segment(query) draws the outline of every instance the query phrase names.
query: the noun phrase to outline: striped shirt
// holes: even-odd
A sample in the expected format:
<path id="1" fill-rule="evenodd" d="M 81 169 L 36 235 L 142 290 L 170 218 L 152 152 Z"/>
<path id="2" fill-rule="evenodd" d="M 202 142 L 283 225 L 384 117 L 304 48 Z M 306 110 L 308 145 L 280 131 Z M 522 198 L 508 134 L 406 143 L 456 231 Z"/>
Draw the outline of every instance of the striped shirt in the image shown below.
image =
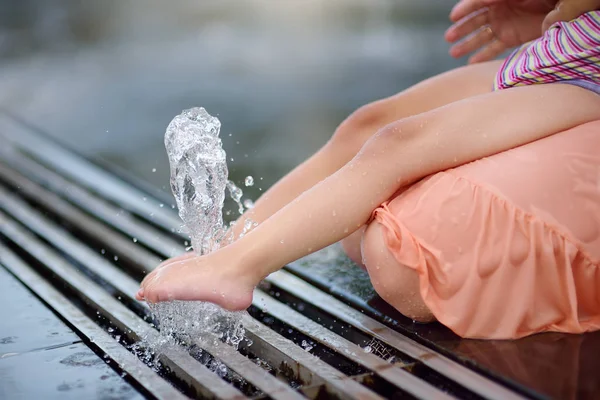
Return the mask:
<path id="1" fill-rule="evenodd" d="M 591 11 L 569 22 L 557 22 L 548 29 L 541 38 L 525 44 L 516 50 L 507 58 L 497 74 L 494 84 L 495 90 L 538 83 L 548 83 L 571 80 L 586 81 L 600 86 L 600 11 Z"/>

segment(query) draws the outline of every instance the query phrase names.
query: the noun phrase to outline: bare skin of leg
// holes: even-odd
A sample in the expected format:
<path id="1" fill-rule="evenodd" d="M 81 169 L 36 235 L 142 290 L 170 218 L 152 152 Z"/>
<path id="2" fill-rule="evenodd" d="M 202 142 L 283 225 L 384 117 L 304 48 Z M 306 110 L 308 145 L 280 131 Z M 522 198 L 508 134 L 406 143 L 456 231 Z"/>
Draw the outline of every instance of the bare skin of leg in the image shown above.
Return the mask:
<path id="1" fill-rule="evenodd" d="M 302 194 L 242 238 L 230 245 L 208 255 L 169 263 L 149 274 L 143 281 L 136 298 L 152 302 L 172 300 L 194 300 L 209 301 L 231 310 L 245 309 L 251 304 L 253 288 L 267 275 L 278 270 L 288 263 L 345 238 L 365 224 L 376 207 L 391 197 L 399 189 L 417 181 L 428 175 L 516 147 L 600 118 L 600 97 L 590 91 L 572 85 L 556 84 L 544 84 L 509 89 L 481 95 L 455 102 L 428 112 L 403 119 L 386 126 L 365 143 L 357 155 L 340 169 Z"/>
<path id="2" fill-rule="evenodd" d="M 360 108 L 341 123 L 331 138 L 322 148 L 276 183 L 257 200 L 254 207 L 239 218 L 239 222 L 249 218 L 254 222 L 261 223 L 301 194 L 342 167 L 355 156 L 367 140 L 383 127 L 397 120 L 428 111 L 459 100 L 491 91 L 494 77 L 502 61 L 492 61 L 486 63 L 476 64 L 455 69 L 424 81 L 398 94 L 369 104 Z M 242 222 L 233 228 L 234 236 L 238 237 L 244 227 Z"/>
<path id="3" fill-rule="evenodd" d="M 490 92 L 492 88 L 493 80 L 501 64 L 500 60 L 465 66 L 449 71 L 421 82 L 398 94 L 366 105 L 360 108 L 340 124 L 329 141 L 317 152 L 277 182 L 257 200 L 254 207 L 239 217 L 238 221 L 243 221 L 248 218 L 257 223 L 262 222 L 304 192 L 339 169 L 354 157 L 365 143 L 370 138 L 380 129 L 392 122 L 428 111 L 462 99 Z M 342 244 L 349 257 L 361 266 L 359 246 L 362 235 L 356 234 Z M 238 238 L 243 229 L 243 223 L 238 223 L 232 228 L 233 236 Z M 192 252 L 165 261 L 169 262 L 194 257 Z"/>

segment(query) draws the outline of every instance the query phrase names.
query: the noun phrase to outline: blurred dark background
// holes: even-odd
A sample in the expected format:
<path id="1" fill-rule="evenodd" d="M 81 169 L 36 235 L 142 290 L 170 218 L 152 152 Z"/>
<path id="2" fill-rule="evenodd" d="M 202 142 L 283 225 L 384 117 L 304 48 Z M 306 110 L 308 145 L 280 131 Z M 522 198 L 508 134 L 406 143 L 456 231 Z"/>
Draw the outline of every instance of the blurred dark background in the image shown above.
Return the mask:
<path id="1" fill-rule="evenodd" d="M 455 2 L 438 0 L 211 0 L 0 0 L 0 106 L 23 118 L 54 137 L 90 157 L 119 166 L 159 188 L 168 189 L 168 164 L 163 143 L 164 130 L 171 119 L 183 109 L 201 105 L 223 122 L 221 134 L 230 162 L 231 177 L 240 185 L 246 175 L 253 175 L 258 185 L 246 190 L 252 198 L 325 143 L 339 122 L 360 105 L 393 94 L 425 78 L 464 63 L 447 56 L 448 45 L 443 39 L 443 32 L 449 25 L 447 14 Z"/>

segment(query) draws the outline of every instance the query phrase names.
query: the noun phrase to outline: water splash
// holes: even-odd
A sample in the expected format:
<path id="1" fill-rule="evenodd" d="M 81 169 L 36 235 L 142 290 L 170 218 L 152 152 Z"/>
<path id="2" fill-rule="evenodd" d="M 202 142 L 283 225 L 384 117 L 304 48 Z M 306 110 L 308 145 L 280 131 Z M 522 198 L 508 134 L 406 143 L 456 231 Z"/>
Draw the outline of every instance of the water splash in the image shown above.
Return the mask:
<path id="1" fill-rule="evenodd" d="M 222 211 L 227 187 L 233 200 L 238 203 L 241 214 L 244 210 L 240 200 L 243 194 L 241 189 L 227 179 L 228 175 L 226 157 L 219 134 L 221 125 L 219 120 L 207 113 L 204 108 L 194 108 L 184 111 L 173 119 L 167 128 L 165 136 L 165 146 L 169 157 L 171 186 L 179 210 L 179 214 L 191 238 L 192 247 L 196 254 L 205 255 L 234 240 L 224 227 Z M 193 301 L 171 301 L 148 305 L 161 332 L 157 339 L 141 341 L 136 348 L 146 348 L 145 357 L 150 365 L 155 365 L 154 355 L 159 354 L 162 347 L 177 344 L 190 348 L 209 340 L 220 340 L 236 348 L 244 339 L 244 329 L 241 322 L 245 312 L 229 312 L 212 303 Z M 219 374 L 227 373 L 223 364 L 212 362 L 211 364 Z"/>
<path id="2" fill-rule="evenodd" d="M 240 215 L 244 213 L 244 207 L 241 201 L 242 195 L 243 197 L 243 190 L 236 186 L 234 182 L 230 181 L 227 182 L 227 187 L 229 190 L 230 196 L 238 206 L 238 211 Z"/>
<path id="3" fill-rule="evenodd" d="M 174 342 L 187 347 L 197 344 L 201 344 L 208 340 L 220 340 L 236 348 L 244 339 L 245 331 L 241 322 L 245 312 L 229 312 L 212 303 L 204 302 L 193 302 L 173 301 L 150 304 L 150 307 L 160 329 L 160 337 L 157 344 L 162 345 Z"/>
<path id="4" fill-rule="evenodd" d="M 204 108 L 192 108 L 175 117 L 168 126 L 165 135 L 165 143 L 170 165 L 170 185 L 178 206 L 180 216 L 191 238 L 193 249 L 201 256 L 217 249 L 225 231 L 223 225 L 222 212 L 228 173 L 226 157 L 219 134 L 221 125 L 218 119 L 208 114 Z"/>

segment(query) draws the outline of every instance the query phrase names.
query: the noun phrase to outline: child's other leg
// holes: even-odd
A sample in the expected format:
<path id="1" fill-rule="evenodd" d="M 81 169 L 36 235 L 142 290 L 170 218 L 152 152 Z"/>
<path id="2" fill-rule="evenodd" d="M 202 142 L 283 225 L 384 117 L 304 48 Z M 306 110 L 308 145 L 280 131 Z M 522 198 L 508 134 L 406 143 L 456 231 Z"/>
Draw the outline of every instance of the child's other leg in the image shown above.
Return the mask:
<path id="1" fill-rule="evenodd" d="M 347 118 L 337 129 L 330 140 L 316 153 L 285 176 L 275 184 L 258 199 L 254 207 L 238 220 L 242 221 L 247 218 L 260 223 L 317 183 L 332 174 L 353 158 L 363 145 L 373 134 L 386 125 L 397 120 L 422 113 L 455 101 L 489 92 L 491 91 L 494 78 L 501 63 L 500 60 L 458 68 L 426 80 L 396 95 L 363 106 Z M 233 232 L 237 238 L 244 225 L 238 223 Z"/>
<path id="2" fill-rule="evenodd" d="M 528 143 L 587 122 L 600 119 L 600 97 L 590 91 L 570 85 L 550 84 L 510 89 L 469 98 L 386 126 L 370 139 L 352 160 L 336 172 L 302 194 L 241 239 L 209 255 L 169 264 L 145 278 L 138 296 L 156 302 L 170 299 L 211 301 L 231 309 L 244 309 L 250 304 L 253 287 L 264 277 L 291 262 L 340 240 L 357 230 L 367 222 L 376 207 L 392 197 L 400 188 L 412 184 L 426 176 Z M 418 288 L 408 289 L 409 293 L 418 293 Z M 221 296 L 215 295 L 222 286 Z"/>

